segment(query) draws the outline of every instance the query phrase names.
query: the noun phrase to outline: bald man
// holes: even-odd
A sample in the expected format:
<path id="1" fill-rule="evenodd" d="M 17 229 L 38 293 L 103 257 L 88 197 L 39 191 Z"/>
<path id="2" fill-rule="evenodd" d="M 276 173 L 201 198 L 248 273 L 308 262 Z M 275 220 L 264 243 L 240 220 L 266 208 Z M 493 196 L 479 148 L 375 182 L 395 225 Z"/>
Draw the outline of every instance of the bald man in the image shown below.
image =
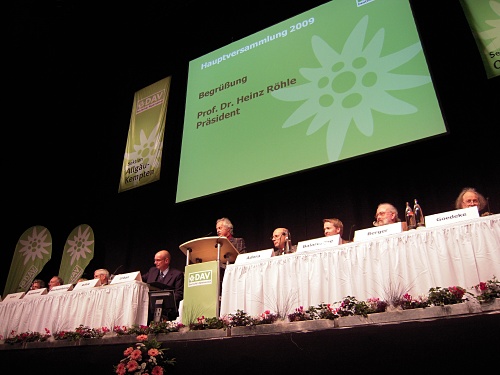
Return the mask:
<path id="1" fill-rule="evenodd" d="M 146 273 L 142 274 L 142 280 L 149 284 L 156 282 L 156 283 L 160 283 L 165 285 L 164 289 L 173 290 L 177 308 L 179 307 L 179 303 L 183 299 L 184 281 L 184 273 L 170 266 L 171 256 L 167 250 L 159 250 L 154 257 L 154 262 L 155 266 L 150 268 Z M 178 311 L 176 311 L 174 316 L 169 316 L 170 320 L 174 320 L 178 315 Z"/>

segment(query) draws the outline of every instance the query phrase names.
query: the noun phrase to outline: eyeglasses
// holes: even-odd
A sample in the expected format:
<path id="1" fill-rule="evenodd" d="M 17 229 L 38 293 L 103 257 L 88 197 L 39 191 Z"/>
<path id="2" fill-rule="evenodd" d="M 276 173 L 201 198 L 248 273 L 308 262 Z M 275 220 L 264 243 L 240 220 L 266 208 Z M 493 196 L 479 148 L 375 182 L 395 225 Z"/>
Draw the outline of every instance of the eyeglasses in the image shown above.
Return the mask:
<path id="1" fill-rule="evenodd" d="M 470 199 L 462 201 L 467 204 L 477 204 L 479 203 L 478 199 Z"/>
<path id="2" fill-rule="evenodd" d="M 272 240 L 277 239 L 283 236 L 283 234 L 278 234 L 280 235 L 273 235 L 270 239 Z"/>
<path id="3" fill-rule="evenodd" d="M 389 213 L 391 212 L 385 211 L 380 211 L 382 212 L 377 212 L 375 216 L 376 219 L 378 216 L 384 216 Z"/>

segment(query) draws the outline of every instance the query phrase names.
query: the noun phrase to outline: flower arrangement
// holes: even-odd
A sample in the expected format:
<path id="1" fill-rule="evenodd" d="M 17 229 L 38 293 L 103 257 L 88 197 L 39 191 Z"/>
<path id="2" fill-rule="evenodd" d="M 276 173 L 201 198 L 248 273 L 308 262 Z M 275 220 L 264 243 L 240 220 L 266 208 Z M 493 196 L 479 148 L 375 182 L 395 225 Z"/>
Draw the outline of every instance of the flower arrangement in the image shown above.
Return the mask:
<path id="1" fill-rule="evenodd" d="M 204 317 L 206 316 L 200 316 L 202 317 L 198 317 L 196 321 L 189 324 L 189 330 L 195 330 L 216 329 L 226 329 L 227 325 L 223 319 L 215 317 L 209 318 Z"/>
<path id="2" fill-rule="evenodd" d="M 135 324 L 130 327 L 122 326 L 114 326 L 112 331 L 118 335 L 130 335 L 134 334 L 138 335 L 145 334 L 145 335 L 149 334 L 149 326 Z"/>
<path id="3" fill-rule="evenodd" d="M 233 314 L 228 314 L 219 318 L 215 317 L 209 318 L 203 316 L 196 319 L 197 320 L 189 325 L 190 330 L 219 329 L 225 329 L 240 326 L 254 326 L 262 324 L 272 324 L 278 320 L 278 315 L 267 310 L 260 315 L 256 317 L 251 316 L 243 310 L 237 310 L 237 312 Z"/>
<path id="4" fill-rule="evenodd" d="M 381 300 L 378 298 L 370 298 L 365 302 L 368 306 L 370 313 L 376 313 L 385 312 L 388 306 L 389 305 L 387 301 Z M 411 300 L 411 295 L 410 298 Z"/>
<path id="5" fill-rule="evenodd" d="M 466 294 L 466 290 L 464 288 L 457 286 L 451 286 L 447 288 L 437 287 L 429 289 L 428 302 L 436 306 L 441 306 L 453 304 L 461 303 L 467 300 L 467 298 L 464 299 L 464 295 Z"/>
<path id="6" fill-rule="evenodd" d="M 15 331 L 11 331 L 10 336 L 5 339 L 5 343 L 10 344 L 29 342 L 43 342 L 49 339 L 51 336 L 50 330 L 46 329 L 44 334 L 37 332 L 29 331 L 18 334 L 17 335 Z"/>
<path id="7" fill-rule="evenodd" d="M 475 298 L 481 302 L 481 303 L 490 302 L 497 298 L 500 298 L 500 281 L 494 275 L 492 279 L 485 282 L 481 282 L 473 287 L 478 294 Z"/>
<path id="8" fill-rule="evenodd" d="M 431 302 L 427 296 L 420 296 L 415 299 L 409 294 L 405 292 L 401 297 L 393 299 L 393 304 L 395 308 L 399 307 L 404 310 L 408 309 L 423 308 L 430 306 Z"/>
<path id="9" fill-rule="evenodd" d="M 223 317 L 225 327 L 249 326 L 254 326 L 256 323 L 256 319 L 252 318 L 252 317 L 242 310 L 238 310 L 233 314 L 229 314 Z"/>
<path id="10" fill-rule="evenodd" d="M 266 310 L 257 318 L 255 324 L 271 324 L 277 321 L 279 317 L 278 315 L 270 312 L 270 310 Z"/>
<path id="11" fill-rule="evenodd" d="M 175 358 L 170 359 L 166 357 L 164 352 L 169 349 L 162 349 L 161 344 L 155 339 L 148 340 L 148 335 L 142 334 L 137 336 L 137 342 L 134 347 L 132 346 L 127 348 L 123 353 L 125 357 L 114 367 L 115 373 L 119 375 L 124 375 L 127 373 L 140 374 L 163 375 L 166 371 L 166 366 L 175 364 Z"/>
<path id="12" fill-rule="evenodd" d="M 78 340 L 82 338 L 102 338 L 110 330 L 106 327 L 98 328 L 91 328 L 87 326 L 81 325 L 74 330 L 76 331 L 59 331 L 54 334 L 54 340 L 67 340 L 74 341 Z"/>

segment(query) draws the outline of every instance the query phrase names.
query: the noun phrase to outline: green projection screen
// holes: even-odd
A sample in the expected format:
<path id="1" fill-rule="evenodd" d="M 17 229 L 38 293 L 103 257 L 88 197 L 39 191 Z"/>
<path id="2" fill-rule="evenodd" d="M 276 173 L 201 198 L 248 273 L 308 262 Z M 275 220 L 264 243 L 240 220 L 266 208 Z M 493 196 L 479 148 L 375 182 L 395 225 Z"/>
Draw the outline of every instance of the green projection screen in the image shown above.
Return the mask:
<path id="1" fill-rule="evenodd" d="M 176 198 L 177 203 L 386 149 L 446 133 L 446 129 L 408 0 L 333 0 L 191 61 L 189 66 L 184 123 Z M 224 164 L 225 173 L 221 173 L 220 162 Z"/>

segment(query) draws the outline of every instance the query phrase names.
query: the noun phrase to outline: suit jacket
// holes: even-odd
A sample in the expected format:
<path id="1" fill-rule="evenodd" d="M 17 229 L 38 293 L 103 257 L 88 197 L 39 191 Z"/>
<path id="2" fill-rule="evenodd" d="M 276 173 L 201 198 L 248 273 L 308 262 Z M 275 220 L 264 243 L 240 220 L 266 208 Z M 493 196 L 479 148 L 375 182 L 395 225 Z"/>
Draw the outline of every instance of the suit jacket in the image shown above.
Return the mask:
<path id="1" fill-rule="evenodd" d="M 237 249 L 240 254 L 245 253 L 246 253 L 246 247 L 245 242 L 243 238 L 239 238 L 231 237 L 229 240 L 233 246 Z"/>
<path id="2" fill-rule="evenodd" d="M 145 274 L 142 274 L 142 280 L 147 283 L 158 282 L 166 285 L 168 287 L 165 289 L 170 289 L 174 291 L 174 294 L 177 306 L 178 307 L 180 302 L 183 298 L 184 282 L 184 273 L 177 269 L 170 267 L 168 272 L 166 276 L 161 280 L 159 280 L 159 269 L 155 267 L 151 267 Z"/>

